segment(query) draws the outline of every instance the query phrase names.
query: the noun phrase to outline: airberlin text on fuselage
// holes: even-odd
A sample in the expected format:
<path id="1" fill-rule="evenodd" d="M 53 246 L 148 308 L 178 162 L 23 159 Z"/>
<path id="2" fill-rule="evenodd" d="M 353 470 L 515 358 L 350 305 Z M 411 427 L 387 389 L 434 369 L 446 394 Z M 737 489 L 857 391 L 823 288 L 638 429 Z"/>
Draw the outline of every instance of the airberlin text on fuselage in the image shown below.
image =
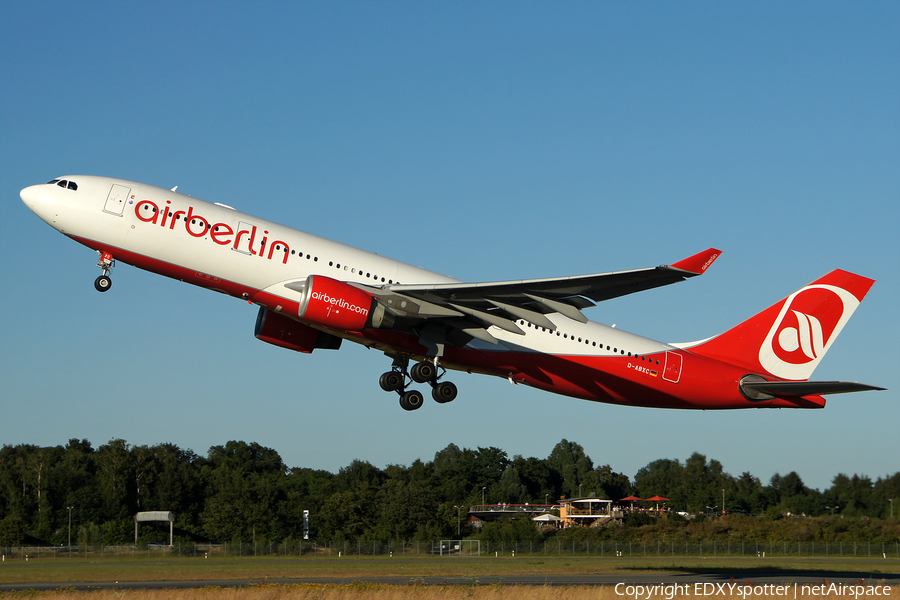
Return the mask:
<path id="1" fill-rule="evenodd" d="M 248 252 L 255 256 L 264 257 L 266 246 L 270 247 L 266 258 L 271 260 L 276 249 L 283 253 L 283 263 L 286 264 L 290 253 L 289 245 L 280 240 L 268 241 L 266 229 L 257 249 L 255 243 L 258 227 L 252 226 L 248 229 L 239 229 L 236 233 L 230 225 L 223 223 L 210 224 L 206 218 L 194 213 L 194 206 L 189 206 L 187 211 L 179 210 L 172 212 L 169 205 L 161 209 L 153 201 L 141 200 L 135 204 L 134 212 L 138 220 L 174 230 L 177 222 L 183 219 L 185 232 L 196 238 L 207 236 L 215 243 L 223 246 L 232 245 L 233 249 Z M 172 203 L 168 200 L 167 205 Z"/>
<path id="2" fill-rule="evenodd" d="M 319 301 L 339 307 L 361 315 L 368 315 L 369 309 L 350 303 L 344 299 L 331 296 L 324 292 L 314 291 L 311 296 L 311 299 Z"/>

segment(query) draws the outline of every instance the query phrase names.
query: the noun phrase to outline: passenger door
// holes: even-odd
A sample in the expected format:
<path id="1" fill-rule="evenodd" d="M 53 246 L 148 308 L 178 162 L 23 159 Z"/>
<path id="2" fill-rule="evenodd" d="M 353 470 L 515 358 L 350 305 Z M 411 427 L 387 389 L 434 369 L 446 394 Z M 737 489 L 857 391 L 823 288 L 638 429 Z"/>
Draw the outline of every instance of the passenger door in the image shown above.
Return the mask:
<path id="1" fill-rule="evenodd" d="M 118 216 L 122 216 L 125 204 L 130 193 L 130 188 L 116 184 L 112 185 L 112 186 L 104 207 L 104 212 Z"/>
<path id="2" fill-rule="evenodd" d="M 663 379 L 674 383 L 678 383 L 680 379 L 682 368 L 683 358 L 681 355 L 674 352 L 666 352 L 666 356 L 665 367 L 663 373 Z"/>

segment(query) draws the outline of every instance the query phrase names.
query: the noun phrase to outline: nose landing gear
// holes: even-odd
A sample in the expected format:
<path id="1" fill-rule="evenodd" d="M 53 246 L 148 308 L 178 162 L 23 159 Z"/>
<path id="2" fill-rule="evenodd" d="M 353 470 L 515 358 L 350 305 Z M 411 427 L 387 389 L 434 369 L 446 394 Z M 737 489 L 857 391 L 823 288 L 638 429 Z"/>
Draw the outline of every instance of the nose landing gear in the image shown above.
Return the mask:
<path id="1" fill-rule="evenodd" d="M 410 369 L 408 357 L 395 357 L 391 370 L 381 375 L 379 382 L 381 389 L 387 392 L 397 392 L 400 397 L 400 406 L 405 410 L 410 411 L 419 409 L 425 401 L 422 393 L 416 390 L 407 390 L 407 378 L 418 383 L 429 383 L 432 387 L 432 398 L 439 403 L 446 403 L 455 399 L 458 393 L 457 387 L 449 381 L 442 382 L 438 381 L 446 371 L 440 365 L 436 358 L 433 362 L 428 360 L 417 363 Z M 438 374 L 439 367 L 442 373 Z"/>
<path id="2" fill-rule="evenodd" d="M 112 255 L 107 252 L 102 252 L 100 255 L 100 261 L 96 266 L 102 269 L 103 274 L 96 279 L 94 283 L 95 289 L 100 292 L 107 292 L 113 284 L 109 275 L 115 263 Z"/>

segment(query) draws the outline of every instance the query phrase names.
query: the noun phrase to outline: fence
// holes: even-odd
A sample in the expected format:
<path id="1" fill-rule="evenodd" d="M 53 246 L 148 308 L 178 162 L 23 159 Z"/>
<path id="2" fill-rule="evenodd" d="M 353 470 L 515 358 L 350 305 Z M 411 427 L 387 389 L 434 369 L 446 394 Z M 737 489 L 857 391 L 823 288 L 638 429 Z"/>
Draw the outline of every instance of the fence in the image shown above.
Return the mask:
<path id="1" fill-rule="evenodd" d="M 620 541 L 578 542 L 556 539 L 543 542 L 481 542 L 481 556 L 556 556 L 609 557 L 725 557 L 736 556 L 769 557 L 872 557 L 900 558 L 900 542 L 763 542 L 743 540 L 694 542 L 663 541 Z M 142 557 L 196 557 L 273 556 L 323 558 L 374 556 L 421 556 L 440 555 L 440 542 L 368 541 L 363 540 L 336 542 L 253 540 L 213 544 L 177 543 L 170 547 L 166 545 L 77 547 L 10 547 L 0 548 L 4 560 L 23 559 Z"/>

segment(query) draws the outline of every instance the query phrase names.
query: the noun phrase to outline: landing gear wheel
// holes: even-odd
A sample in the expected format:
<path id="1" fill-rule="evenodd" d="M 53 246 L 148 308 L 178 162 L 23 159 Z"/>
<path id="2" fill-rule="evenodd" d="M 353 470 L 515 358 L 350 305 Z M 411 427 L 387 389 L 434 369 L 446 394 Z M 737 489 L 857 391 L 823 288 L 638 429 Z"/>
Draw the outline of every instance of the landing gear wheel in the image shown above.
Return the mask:
<path id="1" fill-rule="evenodd" d="M 404 379 L 403 375 L 397 371 L 390 371 L 381 375 L 379 382 L 381 389 L 387 392 L 397 391 L 403 387 Z"/>
<path id="2" fill-rule="evenodd" d="M 434 380 L 436 376 L 436 366 L 430 362 L 424 361 L 416 364 L 410 370 L 410 377 L 418 383 L 425 383 Z"/>
<path id="3" fill-rule="evenodd" d="M 105 292 L 109 290 L 112 284 L 111 278 L 106 275 L 101 275 L 95 280 L 94 285 L 95 289 L 100 292 Z"/>
<path id="4" fill-rule="evenodd" d="M 404 410 L 411 411 L 420 408 L 424 402 L 424 396 L 418 390 L 411 390 L 404 393 L 400 396 L 400 405 Z"/>
<path id="5" fill-rule="evenodd" d="M 446 403 L 450 402 L 456 398 L 458 393 L 457 387 L 451 382 L 443 382 L 433 386 L 432 395 L 434 400 L 439 403 Z"/>

